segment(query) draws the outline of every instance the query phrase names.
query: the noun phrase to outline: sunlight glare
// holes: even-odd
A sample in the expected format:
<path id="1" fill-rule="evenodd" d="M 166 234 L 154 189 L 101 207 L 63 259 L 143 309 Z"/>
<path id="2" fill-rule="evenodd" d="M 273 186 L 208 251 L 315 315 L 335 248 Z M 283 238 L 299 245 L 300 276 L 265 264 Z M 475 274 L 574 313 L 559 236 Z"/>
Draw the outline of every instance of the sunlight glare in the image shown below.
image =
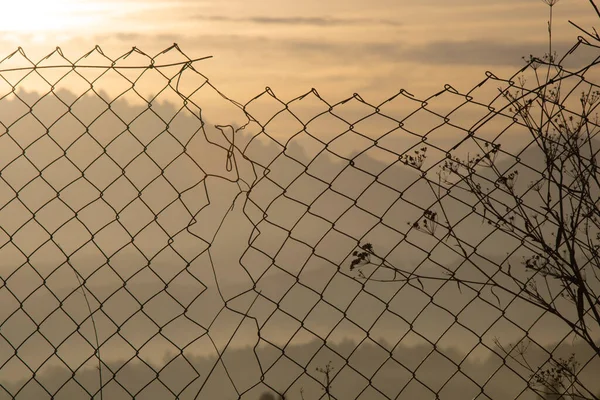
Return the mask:
<path id="1" fill-rule="evenodd" d="M 75 14 L 76 6 L 76 0 L 31 0 L 27 1 L 15 0 L 4 2 L 2 9 L 2 13 L 0 17 L 0 31 L 7 32 L 34 33 L 65 30 L 71 28 L 84 25 L 85 21 L 83 21 Z"/>

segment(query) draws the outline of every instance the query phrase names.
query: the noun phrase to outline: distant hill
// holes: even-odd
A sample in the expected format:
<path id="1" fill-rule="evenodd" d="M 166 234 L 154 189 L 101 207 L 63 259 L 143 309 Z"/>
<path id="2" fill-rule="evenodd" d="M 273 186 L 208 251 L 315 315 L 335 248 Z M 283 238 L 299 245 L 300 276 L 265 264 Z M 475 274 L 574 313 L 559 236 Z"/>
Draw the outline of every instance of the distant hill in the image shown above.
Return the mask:
<path id="1" fill-rule="evenodd" d="M 265 391 L 278 391 L 290 399 L 300 399 L 300 389 L 307 400 L 321 397 L 324 376 L 316 370 L 330 362 L 333 367 L 331 393 L 337 399 L 357 399 L 363 391 L 371 398 L 395 397 L 400 393 L 400 398 L 435 399 L 435 393 L 448 400 L 474 398 L 482 394 L 493 399 L 536 398 L 516 372 L 528 376 L 510 358 L 505 366 L 499 352 L 479 361 L 451 347 L 434 349 L 429 345 L 410 347 L 381 342 L 390 351 L 366 341 L 357 348 L 358 343 L 347 340 L 340 343 L 326 346 L 320 340 L 287 346 L 284 354 L 276 348 L 265 343 L 255 348 L 239 348 L 227 350 L 219 361 L 216 356 L 204 357 L 189 355 L 184 358 L 173 353 L 165 354 L 162 362 L 145 364 L 139 361 L 129 362 L 107 362 L 103 368 L 103 382 L 110 380 L 103 392 L 103 397 L 117 400 L 131 397 L 149 399 L 191 399 L 200 391 L 200 398 L 225 399 L 256 399 Z M 98 369 L 91 368 L 79 371 L 72 380 L 72 373 L 63 367 L 45 367 L 36 374 L 37 383 L 30 381 L 3 382 L 2 399 L 22 388 L 19 397 L 26 400 L 51 398 L 40 386 L 55 395 L 54 399 L 72 399 L 85 397 L 85 390 L 93 393 L 98 387 Z M 585 367 L 579 377 L 592 391 L 600 388 L 595 378 L 600 370 L 597 362 Z M 581 344 L 561 344 L 555 354 L 564 356 L 574 352 L 578 360 L 585 360 L 590 355 Z M 533 366 L 541 366 L 547 357 L 542 348 L 532 347 L 527 354 L 527 360 Z"/>

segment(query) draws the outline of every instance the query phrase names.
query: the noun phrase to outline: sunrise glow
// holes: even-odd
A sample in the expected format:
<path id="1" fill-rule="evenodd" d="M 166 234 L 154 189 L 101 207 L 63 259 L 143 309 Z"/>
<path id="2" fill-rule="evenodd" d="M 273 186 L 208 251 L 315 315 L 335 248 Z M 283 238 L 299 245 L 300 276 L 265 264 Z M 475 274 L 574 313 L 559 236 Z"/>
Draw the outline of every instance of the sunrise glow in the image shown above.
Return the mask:
<path id="1" fill-rule="evenodd" d="M 7 32 L 30 33 L 38 33 L 63 31 L 84 26 L 97 18 L 88 12 L 90 4 L 79 1 L 71 0 L 56 0 L 52 1 L 40 0 L 32 0 L 28 1 L 22 1 L 8 2 L 3 5 L 3 11 L 0 20 L 0 30 Z"/>

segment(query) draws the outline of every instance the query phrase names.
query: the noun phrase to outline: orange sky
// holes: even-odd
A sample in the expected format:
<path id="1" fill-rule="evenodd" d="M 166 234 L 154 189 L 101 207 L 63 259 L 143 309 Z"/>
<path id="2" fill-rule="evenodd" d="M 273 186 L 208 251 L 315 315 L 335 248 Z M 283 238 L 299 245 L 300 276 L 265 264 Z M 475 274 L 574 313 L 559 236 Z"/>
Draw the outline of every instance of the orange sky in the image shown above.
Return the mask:
<path id="1" fill-rule="evenodd" d="M 335 102 L 358 91 L 366 100 L 379 101 L 396 93 L 401 87 L 423 98 L 436 92 L 446 83 L 466 91 L 482 79 L 486 70 L 508 77 L 522 65 L 521 56 L 545 51 L 547 7 L 541 0 L 510 0 L 498 1 L 466 0 L 327 0 L 305 0 L 301 2 L 286 0 L 55 0 L 51 1 L 17 1 L 5 6 L 0 21 L 0 55 L 5 56 L 21 45 L 31 58 L 38 59 L 60 45 L 67 57 L 73 60 L 99 44 L 109 56 L 116 57 L 135 46 L 152 55 L 176 42 L 192 58 L 211 55 L 215 58 L 203 62 L 200 68 L 222 91 L 239 101 L 246 101 L 269 85 L 283 99 L 290 99 L 315 87 L 326 98 Z M 566 21 L 570 19 L 587 28 L 598 24 L 588 0 L 562 0 L 555 7 L 555 43 L 561 50 L 573 43 L 579 32 Z"/>

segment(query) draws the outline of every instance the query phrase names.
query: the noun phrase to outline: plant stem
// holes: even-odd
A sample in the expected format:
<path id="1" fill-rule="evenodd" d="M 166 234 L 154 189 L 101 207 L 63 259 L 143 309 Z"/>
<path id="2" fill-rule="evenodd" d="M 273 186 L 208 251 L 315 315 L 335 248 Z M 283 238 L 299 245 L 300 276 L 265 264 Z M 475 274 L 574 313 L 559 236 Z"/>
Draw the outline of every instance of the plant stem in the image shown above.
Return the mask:
<path id="1" fill-rule="evenodd" d="M 85 302 L 87 306 L 89 315 L 91 319 L 92 324 L 95 337 L 96 348 L 95 349 L 95 355 L 98 360 L 99 382 L 100 400 L 104 399 L 103 398 L 103 388 L 102 369 L 102 365 L 100 353 L 100 349 L 98 333 L 97 328 L 89 300 L 85 291 L 84 285 L 82 280 L 78 273 L 73 266 L 71 266 L 81 289 Z"/>

